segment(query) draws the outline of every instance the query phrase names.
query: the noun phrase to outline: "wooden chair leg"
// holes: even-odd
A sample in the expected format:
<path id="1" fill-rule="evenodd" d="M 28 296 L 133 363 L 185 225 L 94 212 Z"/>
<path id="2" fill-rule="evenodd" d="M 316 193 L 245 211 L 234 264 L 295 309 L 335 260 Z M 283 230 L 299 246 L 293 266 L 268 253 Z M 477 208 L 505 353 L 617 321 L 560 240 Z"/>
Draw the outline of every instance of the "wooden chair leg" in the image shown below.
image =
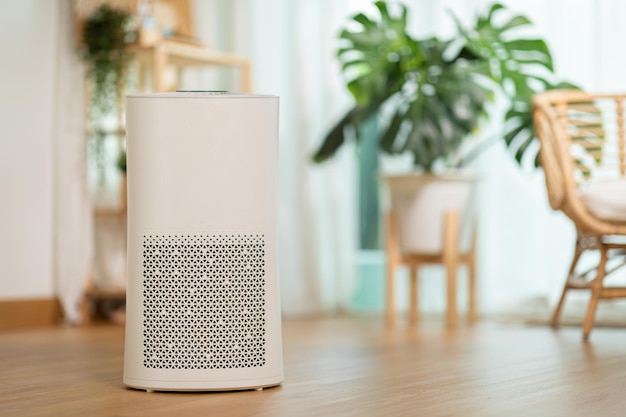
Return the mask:
<path id="1" fill-rule="evenodd" d="M 444 227 L 444 241 L 443 256 L 447 279 L 447 307 L 446 320 L 448 327 L 455 327 L 458 321 L 456 301 L 456 277 L 459 260 L 458 238 L 459 232 L 459 217 L 458 213 L 454 211 L 450 211 L 445 214 Z"/>
<path id="2" fill-rule="evenodd" d="M 579 243 L 577 238 L 576 248 L 573 259 L 568 272 L 567 278 L 564 285 L 560 298 L 551 320 L 551 326 L 555 328 L 558 327 L 558 323 L 560 315 L 567 293 L 570 288 L 569 282 L 570 278 L 574 276 L 576 267 L 579 260 L 584 250 Z"/>
<path id="3" fill-rule="evenodd" d="M 476 306 L 476 262 L 474 258 L 474 254 L 472 254 L 467 265 L 468 272 L 469 278 L 468 286 L 469 294 L 469 303 L 467 317 L 470 323 L 474 323 L 478 317 L 478 314 Z"/>
<path id="4" fill-rule="evenodd" d="M 477 295 L 476 280 L 476 241 L 475 236 L 472 240 L 472 244 L 467 265 L 468 269 L 468 318 L 470 323 L 474 323 L 477 319 L 477 308 L 476 299 Z"/>
<path id="5" fill-rule="evenodd" d="M 598 302 L 603 285 L 603 281 L 606 271 L 607 253 L 608 249 L 605 245 L 601 245 L 600 252 L 601 250 L 601 258 L 598 266 L 597 275 L 592 284 L 592 293 L 583 326 L 583 339 L 588 340 L 591 331 L 594 323 Z"/>
<path id="6" fill-rule="evenodd" d="M 410 289 L 409 318 L 409 322 L 412 324 L 416 324 L 419 319 L 419 313 L 418 290 L 418 280 L 419 264 L 412 264 L 409 266 L 410 276 Z"/>
<path id="7" fill-rule="evenodd" d="M 396 266 L 393 259 L 388 258 L 387 273 L 387 285 L 386 292 L 387 290 L 386 303 L 386 319 L 388 327 L 392 327 L 396 324 L 396 319 L 395 296 L 394 298 L 395 290 L 395 272 Z"/>
<path id="8" fill-rule="evenodd" d="M 92 267 L 87 278 L 84 290 L 82 299 L 79 306 L 81 317 L 81 325 L 86 326 L 92 324 L 95 307 L 95 303 L 91 294 L 93 290 L 94 286 L 94 275 L 95 273 L 93 267 Z"/>
<path id="9" fill-rule="evenodd" d="M 396 268 L 399 263 L 398 254 L 398 250 L 395 217 L 393 213 L 389 212 L 387 216 L 387 255 L 386 302 L 386 321 L 388 327 L 393 327 L 396 322 L 395 291 L 395 274 Z"/>
<path id="10" fill-rule="evenodd" d="M 81 317 L 80 325 L 84 326 L 89 326 L 92 321 L 92 314 L 89 297 L 85 294 L 80 302 L 79 308 Z"/>

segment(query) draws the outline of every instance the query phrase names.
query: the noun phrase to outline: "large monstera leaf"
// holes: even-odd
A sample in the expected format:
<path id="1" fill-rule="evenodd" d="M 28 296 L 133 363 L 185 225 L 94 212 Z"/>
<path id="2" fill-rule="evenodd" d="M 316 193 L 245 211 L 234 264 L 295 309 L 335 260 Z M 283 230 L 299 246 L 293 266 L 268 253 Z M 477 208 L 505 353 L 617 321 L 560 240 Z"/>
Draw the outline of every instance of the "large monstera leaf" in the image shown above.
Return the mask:
<path id="1" fill-rule="evenodd" d="M 415 42 L 406 32 L 407 12 L 406 7 L 400 6 L 400 14 L 391 14 L 385 2 L 380 1 L 375 3 L 379 16 L 369 17 L 361 13 L 352 18 L 354 29 L 344 29 L 339 36 L 343 46 L 337 52 L 344 73 L 349 80 L 347 85 L 356 102 L 355 106 L 345 114 L 329 132 L 314 156 L 314 161 L 321 162 L 330 158 L 345 141 L 346 130 L 351 127 L 358 131 L 359 125 L 377 112 L 382 104 L 390 97 L 399 92 L 403 85 L 406 68 L 421 60 L 420 52 Z"/>
<path id="2" fill-rule="evenodd" d="M 387 153 L 412 153 L 417 166 L 430 170 L 436 160 L 447 157 L 459 147 L 463 139 L 476 128 L 478 121 L 483 114 L 484 102 L 489 94 L 477 81 L 476 74 L 484 71 L 477 60 L 477 56 L 467 49 L 457 51 L 450 56 L 451 44 L 435 38 L 416 41 L 406 31 L 407 10 L 401 5 L 397 14 L 391 13 L 384 2 L 376 2 L 379 16 L 372 18 L 359 14 L 352 18 L 358 30 L 344 30 L 339 37 L 345 42 L 338 52 L 344 72 L 349 79 L 348 87 L 357 103 L 330 131 L 314 157 L 319 162 L 331 157 L 344 141 L 347 126 L 357 129 L 364 120 L 381 112 L 383 106 L 389 114 L 388 123 L 382 123 L 379 133 L 380 148 Z"/>
<path id="3" fill-rule="evenodd" d="M 352 18 L 357 30 L 344 29 L 339 36 L 343 46 L 338 50 L 337 55 L 342 65 L 342 69 L 349 79 L 348 88 L 358 104 L 365 105 L 381 97 L 387 97 L 399 90 L 403 85 L 402 75 L 408 67 L 414 66 L 422 58 L 415 42 L 407 33 L 406 29 L 407 21 L 407 8 L 400 5 L 400 13 L 396 15 L 391 15 L 386 3 L 380 1 L 375 3 L 379 16 L 372 18 L 360 13 Z"/>
<path id="4" fill-rule="evenodd" d="M 536 148 L 530 145 L 536 140 L 532 117 L 532 96 L 536 93 L 555 88 L 577 88 L 571 84 L 555 82 L 553 60 L 549 49 L 545 41 L 528 35 L 533 24 L 526 16 L 513 14 L 500 4 L 493 4 L 485 15 L 478 17 L 474 29 L 464 29 L 457 19 L 457 27 L 460 33 L 465 39 L 467 47 L 486 61 L 490 78 L 499 85 L 509 99 L 509 107 L 505 116 L 505 142 L 515 157 L 516 161 L 521 164 L 523 159 L 532 158 L 536 167 L 538 163 Z M 534 149 L 534 155 L 527 151 Z"/>
<path id="5" fill-rule="evenodd" d="M 466 51 L 462 51 L 451 58 L 446 57 L 451 44 L 435 38 L 431 38 L 422 41 L 418 44 L 425 59 L 417 66 L 409 69 L 403 90 L 405 93 L 396 98 L 396 105 L 390 122 L 381 129 L 381 149 L 389 153 L 400 153 L 409 152 L 413 155 L 415 165 L 431 171 L 435 162 L 440 159 L 447 159 L 456 152 L 465 138 L 475 130 L 484 114 L 484 102 L 490 97 L 488 92 L 475 75 L 481 71 L 480 63 L 474 62 L 473 56 L 468 56 Z M 414 91 L 408 95 L 405 91 Z"/>

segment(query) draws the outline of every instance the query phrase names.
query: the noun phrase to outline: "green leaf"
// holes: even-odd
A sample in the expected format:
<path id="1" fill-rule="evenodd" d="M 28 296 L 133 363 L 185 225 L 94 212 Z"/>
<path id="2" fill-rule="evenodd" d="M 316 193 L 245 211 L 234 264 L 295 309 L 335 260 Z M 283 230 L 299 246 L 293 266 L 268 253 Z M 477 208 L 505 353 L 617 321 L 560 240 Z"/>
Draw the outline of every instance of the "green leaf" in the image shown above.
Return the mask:
<path id="1" fill-rule="evenodd" d="M 501 32 L 505 32 L 512 29 L 527 25 L 531 25 L 532 23 L 526 16 L 518 15 L 513 17 L 506 23 L 500 28 Z"/>
<path id="2" fill-rule="evenodd" d="M 356 108 L 352 108 L 338 123 L 334 125 L 324 139 L 323 143 L 315 153 L 313 157 L 313 161 L 319 163 L 325 161 L 334 155 L 338 149 L 342 146 L 345 141 L 345 136 L 344 131 L 347 126 L 352 124 L 352 118 Z"/>
<path id="3" fill-rule="evenodd" d="M 377 25 L 370 19 L 365 15 L 363 13 L 359 13 L 353 17 L 353 20 L 361 24 L 364 28 L 366 30 L 373 28 Z"/>
<path id="4" fill-rule="evenodd" d="M 514 40 L 503 42 L 507 49 L 514 50 L 533 51 L 537 51 L 545 54 L 549 52 L 548 48 L 544 40 L 538 39 L 517 39 Z"/>
<path id="5" fill-rule="evenodd" d="M 507 132 L 504 136 L 505 142 L 509 145 L 513 142 L 517 135 L 526 129 L 526 126 L 522 125 L 518 126 L 512 130 Z"/>
<path id="6" fill-rule="evenodd" d="M 515 159 L 519 165 L 523 163 L 524 156 L 531 143 L 535 140 L 535 136 L 533 132 L 523 131 L 519 133 L 523 139 L 520 145 L 515 153 Z"/>
<path id="7" fill-rule="evenodd" d="M 505 6 L 499 3 L 496 3 L 491 6 L 491 7 L 485 20 L 488 22 L 491 22 L 496 11 L 497 12 L 499 10 L 504 10 L 505 8 Z"/>
<path id="8" fill-rule="evenodd" d="M 403 111 L 399 108 L 394 115 L 391 122 L 384 132 L 381 137 L 380 144 L 381 149 L 390 154 L 394 153 L 394 144 L 398 135 L 399 131 L 404 120 L 405 120 L 407 111 Z"/>
<path id="9" fill-rule="evenodd" d="M 350 67 L 354 67 L 357 66 L 361 68 L 370 68 L 369 63 L 366 59 L 362 58 L 358 58 L 356 59 L 355 59 L 343 62 L 342 66 L 342 70 L 344 70 L 344 71 Z"/>
<path id="10" fill-rule="evenodd" d="M 377 8 L 380 13 L 381 16 L 384 21 L 391 21 L 392 19 L 388 11 L 387 4 L 383 1 L 378 1 L 374 3 L 376 8 Z"/>
<path id="11" fill-rule="evenodd" d="M 505 42 L 502 44 L 511 52 L 511 56 L 515 57 L 515 52 L 520 51 L 526 51 L 535 52 L 542 57 L 540 63 L 552 72 L 554 71 L 552 58 L 546 43 L 540 39 L 518 39 Z"/>

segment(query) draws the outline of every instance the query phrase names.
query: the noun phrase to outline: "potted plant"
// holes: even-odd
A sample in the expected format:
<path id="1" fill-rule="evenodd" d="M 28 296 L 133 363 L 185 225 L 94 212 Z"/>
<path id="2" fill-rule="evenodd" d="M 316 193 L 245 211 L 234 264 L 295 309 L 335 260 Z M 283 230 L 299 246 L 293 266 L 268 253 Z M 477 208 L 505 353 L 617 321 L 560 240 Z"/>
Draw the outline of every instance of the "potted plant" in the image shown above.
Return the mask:
<path id="1" fill-rule="evenodd" d="M 124 212 L 126 205 L 126 179 L 123 119 L 123 101 L 131 58 L 128 46 L 134 40 L 135 34 L 131 29 L 133 17 L 125 9 L 113 7 L 105 2 L 96 8 L 94 12 L 85 19 L 82 28 L 82 43 L 78 51 L 86 65 L 87 75 L 90 82 L 90 104 L 88 112 L 88 123 L 92 149 L 99 186 L 103 186 L 106 181 L 107 152 L 105 152 L 105 139 L 114 135 L 118 140 L 118 159 L 116 164 L 121 174 L 119 207 Z"/>
<path id="2" fill-rule="evenodd" d="M 90 103 L 88 115 L 89 130 L 93 140 L 93 150 L 97 166 L 99 182 L 104 182 L 105 164 L 104 140 L 106 136 L 112 134 L 121 135 L 122 130 L 120 124 L 122 119 L 123 105 L 123 95 L 126 83 L 131 56 L 127 48 L 128 44 L 132 42 L 134 34 L 130 29 L 132 18 L 130 14 L 122 9 L 115 8 L 105 2 L 97 8 L 84 22 L 82 29 L 82 43 L 79 49 L 79 54 L 85 63 L 90 84 Z M 110 129 L 110 119 L 115 119 L 118 125 L 116 129 Z M 120 145 L 124 137 L 120 136 Z"/>
<path id="3" fill-rule="evenodd" d="M 407 30 L 407 8 L 399 4 L 394 10 L 384 0 L 374 3 L 379 14 L 373 18 L 361 13 L 353 17 L 350 28 L 342 30 L 340 37 L 342 44 L 337 53 L 348 81 L 347 86 L 356 103 L 328 133 L 314 156 L 316 163 L 330 159 L 352 133 L 358 142 L 361 126 L 374 116 L 379 119 L 378 142 L 381 151 L 388 154 L 411 153 L 416 171 L 410 175 L 389 177 L 392 205 L 399 214 L 400 230 L 416 230 L 415 222 L 438 209 L 417 207 L 422 201 L 462 211 L 466 205 L 474 177 L 460 170 L 494 140 L 478 142 L 472 136 L 487 120 L 489 107 L 496 97 L 506 100 L 508 108 L 504 119 L 506 130 L 501 136 L 514 150 L 516 161 L 521 162 L 535 136 L 531 116 L 531 97 L 536 92 L 564 86 L 555 82 L 551 53 L 542 39 L 522 37 L 532 23 L 524 16 L 511 14 L 503 5 L 495 4 L 468 29 L 456 21 L 457 34 L 447 40 L 435 37 L 415 38 Z M 436 251 L 440 237 L 440 229 L 434 235 L 407 233 L 399 233 L 401 248 L 418 251 Z M 423 193 L 435 183 L 441 183 L 442 190 Z M 426 225 L 438 224 L 431 218 L 426 218 Z M 457 202 L 442 199 L 459 197 Z"/>

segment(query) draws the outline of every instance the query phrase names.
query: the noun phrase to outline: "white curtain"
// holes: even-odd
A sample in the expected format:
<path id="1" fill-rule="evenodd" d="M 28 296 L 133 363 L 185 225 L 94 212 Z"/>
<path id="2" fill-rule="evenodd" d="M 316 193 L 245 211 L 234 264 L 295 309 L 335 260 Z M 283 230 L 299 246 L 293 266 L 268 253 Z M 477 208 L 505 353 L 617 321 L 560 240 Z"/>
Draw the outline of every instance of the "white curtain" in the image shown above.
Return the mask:
<path id="1" fill-rule="evenodd" d="M 73 18 L 72 0 L 58 0 L 58 17 L 56 87 L 56 119 L 54 136 L 55 158 L 54 196 L 55 204 L 54 231 L 55 265 L 55 287 L 67 321 L 77 323 L 81 319 L 79 306 L 82 300 L 92 261 L 92 220 L 93 212 L 87 186 L 84 91 L 84 72 L 76 54 L 75 25 Z"/>
<path id="2" fill-rule="evenodd" d="M 349 1 L 300 1 L 278 0 L 262 2 L 246 0 L 233 2 L 234 23 L 230 29 L 234 49 L 252 59 L 254 91 L 278 94 L 281 100 L 280 123 L 279 170 L 280 266 L 283 309 L 286 314 L 309 314 L 336 310 L 345 307 L 355 283 L 356 210 L 355 203 L 355 169 L 352 149 L 345 149 L 337 160 L 325 166 L 316 166 L 311 163 L 312 154 L 329 125 L 350 103 L 337 75 L 338 67 L 332 59 L 336 35 L 350 9 Z"/>

